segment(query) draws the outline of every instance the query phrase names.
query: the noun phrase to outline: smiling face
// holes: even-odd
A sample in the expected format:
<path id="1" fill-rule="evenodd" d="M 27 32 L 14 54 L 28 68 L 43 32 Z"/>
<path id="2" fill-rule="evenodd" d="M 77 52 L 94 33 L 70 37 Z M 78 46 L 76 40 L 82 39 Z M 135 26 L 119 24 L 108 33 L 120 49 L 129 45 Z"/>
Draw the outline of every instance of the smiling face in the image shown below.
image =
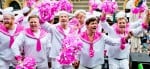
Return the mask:
<path id="1" fill-rule="evenodd" d="M 14 22 L 14 16 L 9 14 L 5 14 L 4 16 L 3 14 L 3 23 L 5 27 L 9 29 L 10 28 L 13 26 Z"/>
<path id="2" fill-rule="evenodd" d="M 59 17 L 59 22 L 63 25 L 67 25 L 69 20 L 69 16 L 68 15 L 64 13 L 65 14 L 60 14 Z"/>
<path id="3" fill-rule="evenodd" d="M 117 20 L 117 24 L 119 28 L 126 28 L 127 24 L 127 20 L 124 18 L 120 18 Z"/>
<path id="4" fill-rule="evenodd" d="M 29 22 L 30 28 L 33 32 L 37 32 L 40 27 L 39 19 L 38 16 L 30 16 L 29 18 Z"/>
<path id="5" fill-rule="evenodd" d="M 85 13 L 81 12 L 79 12 L 77 16 L 76 16 L 80 23 L 83 24 L 85 19 Z"/>
<path id="6" fill-rule="evenodd" d="M 92 33 L 95 33 L 98 27 L 98 22 L 96 18 L 91 18 L 87 20 L 86 23 L 87 30 Z"/>

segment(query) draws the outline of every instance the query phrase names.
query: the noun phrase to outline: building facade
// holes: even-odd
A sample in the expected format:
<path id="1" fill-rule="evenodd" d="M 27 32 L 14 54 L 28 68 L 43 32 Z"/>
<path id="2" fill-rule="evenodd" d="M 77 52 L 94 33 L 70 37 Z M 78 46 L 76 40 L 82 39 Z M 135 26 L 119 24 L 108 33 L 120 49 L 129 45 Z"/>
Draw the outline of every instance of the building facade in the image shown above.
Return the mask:
<path id="1" fill-rule="evenodd" d="M 23 7 L 25 0 L 0 0 L 0 8 L 2 8 L 13 7 L 15 10 L 20 9 Z"/>

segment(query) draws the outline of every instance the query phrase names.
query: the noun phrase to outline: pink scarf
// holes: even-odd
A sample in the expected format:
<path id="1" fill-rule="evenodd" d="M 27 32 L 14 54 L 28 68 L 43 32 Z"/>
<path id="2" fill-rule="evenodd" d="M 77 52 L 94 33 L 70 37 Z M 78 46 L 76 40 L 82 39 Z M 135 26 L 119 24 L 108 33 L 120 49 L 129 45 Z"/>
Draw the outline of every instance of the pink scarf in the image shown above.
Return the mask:
<path id="1" fill-rule="evenodd" d="M 125 40 L 126 42 L 125 38 L 129 33 L 129 26 L 128 23 L 125 29 L 124 34 L 125 35 L 121 36 L 121 31 L 120 31 L 118 26 L 116 25 L 114 25 L 115 31 L 119 36 L 120 34 L 121 40 L 121 42 L 120 49 L 123 50 L 125 49 L 125 42 L 126 44 Z"/>
<path id="2" fill-rule="evenodd" d="M 94 54 L 93 44 L 99 40 L 100 40 L 101 36 L 101 33 L 97 32 L 95 32 L 94 37 L 94 41 L 92 42 L 90 42 L 88 36 L 87 31 L 86 31 L 82 33 L 80 37 L 81 37 L 82 40 L 90 45 L 89 51 L 89 55 L 91 58 L 95 55 Z"/>
<path id="3" fill-rule="evenodd" d="M 39 51 L 41 50 L 41 43 L 40 39 L 44 37 L 47 33 L 48 32 L 43 31 L 45 30 L 40 29 L 40 37 L 38 38 L 36 38 L 30 28 L 27 28 L 25 31 L 27 36 L 29 37 L 37 40 L 36 46 L 36 50 Z"/>
<path id="4" fill-rule="evenodd" d="M 23 30 L 23 26 L 17 25 L 17 27 L 15 32 L 12 36 L 8 31 L 8 29 L 6 29 L 6 27 L 2 25 L 0 28 L 0 32 L 1 32 L 6 35 L 10 37 L 10 41 L 9 46 L 10 49 L 14 41 L 14 36 L 20 35 L 18 34 Z"/>
<path id="5" fill-rule="evenodd" d="M 63 35 L 64 35 L 65 38 L 67 35 L 66 33 L 65 35 L 63 28 L 59 25 L 56 27 L 59 32 Z M 69 33 L 71 34 L 75 32 L 74 31 L 73 29 L 69 27 L 70 29 Z"/>

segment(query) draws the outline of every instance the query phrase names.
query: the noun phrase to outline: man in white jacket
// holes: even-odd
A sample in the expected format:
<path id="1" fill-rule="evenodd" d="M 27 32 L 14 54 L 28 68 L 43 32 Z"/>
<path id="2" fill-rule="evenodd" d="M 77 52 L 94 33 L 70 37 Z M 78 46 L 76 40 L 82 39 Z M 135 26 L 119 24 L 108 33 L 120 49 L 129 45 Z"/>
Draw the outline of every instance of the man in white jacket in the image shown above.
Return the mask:
<path id="1" fill-rule="evenodd" d="M 130 34 L 131 35 L 135 36 L 142 32 L 146 29 L 147 29 L 148 25 L 146 21 L 140 22 L 142 21 L 137 21 L 137 22 L 133 24 L 134 23 L 126 23 L 128 22 L 126 17 L 122 16 L 124 14 L 121 14 L 120 17 L 117 18 L 117 23 L 112 26 L 109 26 L 108 23 L 105 22 L 105 20 L 101 21 L 102 26 L 105 31 L 108 32 L 108 35 L 113 38 L 115 39 L 118 38 L 124 37 Z M 125 43 L 127 44 L 122 44 L 122 45 L 113 47 L 111 46 L 110 45 L 108 53 L 109 63 L 109 68 L 112 69 L 129 69 L 129 59 L 130 47 L 129 43 Z M 104 14 L 101 16 L 105 18 L 105 14 Z M 134 27 L 136 26 L 136 28 L 132 28 Z"/>
<path id="2" fill-rule="evenodd" d="M 58 57 L 60 52 L 61 52 L 62 46 L 62 41 L 69 33 L 73 33 L 72 27 L 71 29 L 68 25 L 70 24 L 68 24 L 69 20 L 69 16 L 70 14 L 68 12 L 64 11 L 60 11 L 59 14 L 59 21 L 58 25 L 52 25 L 47 22 L 46 22 L 42 24 L 42 28 L 44 28 L 44 29 L 52 34 L 52 45 L 51 49 L 50 56 L 52 60 L 52 69 L 72 69 L 73 68 L 72 65 L 63 65 L 58 62 L 57 57 Z"/>
<path id="3" fill-rule="evenodd" d="M 10 8 L 4 9 L 3 14 L 3 23 L 0 28 L 0 69 L 9 69 L 9 65 L 12 64 L 13 59 L 12 50 L 11 52 L 12 44 L 14 41 L 16 36 L 20 35 L 19 34 L 23 29 L 23 27 L 14 23 L 14 15 L 12 13 L 13 8 L 9 7 Z"/>
<path id="4" fill-rule="evenodd" d="M 16 39 L 12 46 L 13 46 L 12 49 L 13 52 L 17 61 L 19 62 L 17 63 L 22 63 L 23 59 L 23 57 L 26 58 L 26 57 L 30 57 L 34 59 L 36 64 L 36 68 L 39 69 L 49 69 L 48 66 L 48 61 L 51 44 L 51 39 L 50 34 L 49 34 L 40 28 L 39 17 L 35 15 L 31 15 L 28 20 L 29 22 L 30 28 L 25 29 L 17 38 L 16 36 Z M 21 54 L 22 50 L 24 54 L 24 55 Z"/>
<path id="5" fill-rule="evenodd" d="M 113 46 L 118 46 L 125 43 L 127 41 L 125 40 L 129 38 L 125 37 L 124 37 L 116 39 L 112 39 L 105 35 L 100 32 L 99 33 L 97 29 L 98 27 L 98 19 L 95 17 L 89 17 L 86 21 L 86 29 L 85 31 L 81 33 L 80 38 L 83 43 L 83 48 L 82 48 L 80 53 L 79 56 L 80 66 L 79 64 L 79 69 L 102 69 L 102 65 L 104 62 L 104 50 L 105 44 L 107 44 Z"/>

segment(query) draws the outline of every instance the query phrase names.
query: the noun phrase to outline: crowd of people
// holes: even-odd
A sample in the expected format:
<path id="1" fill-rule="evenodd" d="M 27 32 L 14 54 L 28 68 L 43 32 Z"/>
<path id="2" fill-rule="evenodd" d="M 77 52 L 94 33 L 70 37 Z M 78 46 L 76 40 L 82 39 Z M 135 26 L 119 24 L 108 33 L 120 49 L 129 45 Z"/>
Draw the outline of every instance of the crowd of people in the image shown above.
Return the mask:
<path id="1" fill-rule="evenodd" d="M 100 11 L 100 9 L 93 10 L 93 12 L 89 12 L 82 9 L 76 10 L 73 14 L 63 10 L 58 11 L 53 19 L 51 19 L 48 21 L 42 21 L 38 13 L 37 9 L 27 6 L 22 9 L 17 11 L 10 7 L 4 9 L 0 9 L 0 69 L 7 69 L 11 66 L 17 69 L 21 69 L 25 67 L 28 69 L 50 69 L 48 68 L 55 69 L 76 69 L 76 67 L 79 69 L 102 69 L 102 64 L 104 64 L 104 56 L 108 56 L 109 69 L 129 69 L 129 58 L 130 52 L 138 52 L 140 53 L 146 50 L 146 54 L 150 54 L 150 11 L 147 7 L 143 12 L 137 14 L 133 14 L 130 7 L 127 7 L 126 10 L 120 10 L 114 13 L 115 14 L 110 14 Z M 74 55 L 76 60 L 69 64 L 65 64 L 65 62 L 60 63 L 58 60 L 58 56 L 61 59 L 65 59 L 69 61 L 68 59 L 74 59 L 67 55 L 60 57 L 60 54 L 64 53 L 64 51 L 67 50 L 64 46 L 66 44 L 62 42 L 71 35 L 73 35 L 71 39 L 76 38 L 78 42 L 82 43 L 76 45 L 82 46 L 80 50 L 77 55 Z M 133 4 L 130 0 L 128 4 L 127 2 L 127 6 Z M 29 67 L 26 63 L 31 60 L 29 63 Z M 28 58 L 32 58 L 32 60 L 28 59 Z M 52 64 L 48 64 L 49 61 Z M 29 60 L 25 60 L 26 58 Z"/>

